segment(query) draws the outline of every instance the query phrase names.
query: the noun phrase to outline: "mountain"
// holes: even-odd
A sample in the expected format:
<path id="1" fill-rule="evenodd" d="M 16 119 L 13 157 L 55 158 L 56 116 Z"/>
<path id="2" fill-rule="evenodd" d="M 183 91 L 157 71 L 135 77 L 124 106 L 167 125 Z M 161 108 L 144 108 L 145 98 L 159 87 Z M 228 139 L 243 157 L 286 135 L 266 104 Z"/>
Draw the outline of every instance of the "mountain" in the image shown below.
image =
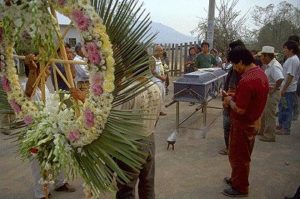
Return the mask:
<path id="1" fill-rule="evenodd" d="M 193 42 L 197 40 L 194 37 L 188 36 L 179 32 L 172 28 L 163 24 L 155 22 L 152 22 L 151 32 L 154 33 L 158 33 L 156 39 L 153 41 L 156 43 L 163 43 L 161 44 L 168 43 L 178 43 Z"/>

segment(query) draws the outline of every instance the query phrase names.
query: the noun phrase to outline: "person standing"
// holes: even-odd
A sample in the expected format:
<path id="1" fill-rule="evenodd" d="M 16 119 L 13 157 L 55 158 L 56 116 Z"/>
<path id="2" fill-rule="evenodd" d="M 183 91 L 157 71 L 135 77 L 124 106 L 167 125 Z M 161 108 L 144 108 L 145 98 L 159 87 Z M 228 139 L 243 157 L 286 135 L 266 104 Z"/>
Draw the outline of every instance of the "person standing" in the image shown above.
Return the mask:
<path id="1" fill-rule="evenodd" d="M 163 53 L 163 54 L 161 59 L 164 71 L 166 77 L 165 86 L 166 94 L 167 96 L 169 91 L 168 87 L 170 82 L 169 77 L 169 73 L 170 69 L 169 68 L 169 59 L 167 55 L 167 53 L 164 48 Z"/>
<path id="2" fill-rule="evenodd" d="M 161 101 L 162 105 L 161 107 L 163 110 L 163 106 L 166 93 L 165 88 L 165 84 L 166 78 L 163 67 L 161 59 L 163 54 L 163 49 L 160 45 L 156 45 L 154 48 L 154 52 L 152 57 L 150 59 L 150 67 L 149 67 L 152 74 L 153 75 L 152 80 L 158 86 L 160 90 L 161 96 Z M 161 116 L 165 116 L 167 114 L 161 110 L 160 113 Z"/>
<path id="3" fill-rule="evenodd" d="M 195 59 L 197 55 L 196 52 L 196 48 L 193 46 L 192 45 L 189 49 L 189 54 L 186 58 L 184 66 L 184 73 L 190 73 L 195 71 Z"/>
<path id="4" fill-rule="evenodd" d="M 293 116 L 293 120 L 297 120 L 299 116 L 299 106 L 300 102 L 299 104 L 300 92 L 300 82 L 298 78 L 298 80 L 296 94 L 295 96 L 294 94 L 294 101 Z M 300 43 L 300 39 L 298 35 L 292 35 L 290 36 L 289 36 L 288 40 L 291 40 L 296 42 L 299 47 Z M 300 60 L 300 51 L 297 55 Z M 299 72 L 300 73 L 300 69 Z M 298 75 L 300 76 L 300 74 Z"/>
<path id="5" fill-rule="evenodd" d="M 42 101 L 42 94 L 39 85 L 35 90 L 34 88 L 34 84 L 36 80 L 39 75 L 40 71 L 38 64 L 35 63 L 35 56 L 32 54 L 30 54 L 25 57 L 25 72 L 28 79 L 27 81 L 22 83 L 22 85 L 25 89 L 24 93 L 30 100 L 37 101 Z M 43 190 L 43 185 L 39 183 L 40 179 L 42 178 L 41 175 L 41 171 L 38 160 L 36 158 L 32 158 L 31 161 L 31 167 L 32 173 L 34 180 L 34 192 L 35 198 L 40 199 L 46 199 L 45 194 Z M 54 185 L 55 187 L 55 191 L 71 192 L 75 192 L 76 190 L 67 183 L 64 178 L 63 172 L 60 172 L 55 180 Z M 44 85 L 45 87 L 45 94 L 46 100 L 49 100 L 49 97 L 50 93 L 46 85 Z M 47 70 L 46 75 L 46 80 L 50 73 Z"/>
<path id="6" fill-rule="evenodd" d="M 74 64 L 75 69 L 76 73 L 75 78 L 76 87 L 83 91 L 88 91 L 89 87 L 89 74 L 88 70 L 87 65 L 79 64 Z M 81 43 L 77 43 L 75 47 L 76 56 L 74 57 L 74 61 L 79 61 L 83 62 L 86 61 L 85 58 L 85 56 L 82 49 L 83 49 Z"/>
<path id="7" fill-rule="evenodd" d="M 195 60 L 195 67 L 198 68 L 210 68 L 218 64 L 214 56 L 209 53 L 209 43 L 207 42 L 202 42 L 201 46 L 202 52 L 199 54 L 197 56 Z"/>
<path id="8" fill-rule="evenodd" d="M 224 97 L 224 107 L 231 107 L 231 113 L 230 115 L 232 124 L 230 131 L 229 154 L 229 161 L 232 169 L 231 176 L 224 179 L 225 182 L 231 185 L 231 188 L 224 189 L 223 194 L 230 197 L 244 197 L 248 195 L 249 182 L 248 181 L 249 173 L 250 169 L 251 155 L 254 146 L 256 131 L 258 130 L 259 120 L 264 109 L 267 99 L 269 90 L 269 86 L 267 77 L 262 69 L 255 65 L 255 61 L 250 51 L 243 48 L 237 48 L 229 52 L 228 60 L 232 62 L 234 69 L 242 76 L 237 87 L 236 93 L 234 97 L 228 96 Z"/>
<path id="9" fill-rule="evenodd" d="M 283 53 L 287 59 L 283 65 L 283 70 L 284 80 L 282 88 L 280 92 L 281 98 L 279 105 L 279 110 L 278 119 L 279 125 L 277 129 L 281 131 L 277 134 L 290 135 L 290 130 L 291 124 L 293 117 L 293 113 L 294 103 L 297 87 L 297 83 L 299 78 L 300 62 L 297 56 L 299 53 L 299 48 L 296 42 L 289 40 L 283 46 Z"/>
<path id="10" fill-rule="evenodd" d="M 122 105 L 122 109 L 125 110 L 143 111 L 152 116 L 152 119 L 145 119 L 143 122 L 147 138 L 147 140 L 142 140 L 146 145 L 141 149 L 146 155 L 145 162 L 142 167 L 139 171 L 133 171 L 127 166 L 123 163 L 118 163 L 121 168 L 126 171 L 130 173 L 131 180 L 127 183 L 117 183 L 118 189 L 116 195 L 116 199 L 135 199 L 135 189 L 138 182 L 138 194 L 140 199 L 155 199 L 155 188 L 154 184 L 155 180 L 155 151 L 154 130 L 160 114 L 161 99 L 160 94 L 160 90 L 157 84 L 153 84 L 151 81 L 149 84 L 145 86 L 146 90 L 136 96 L 136 97 Z M 136 83 L 141 83 L 139 81 L 143 81 L 140 79 Z"/>
<path id="11" fill-rule="evenodd" d="M 261 127 L 259 133 L 261 135 L 260 140 L 266 142 L 275 142 L 276 112 L 277 108 L 280 98 L 280 87 L 282 82 L 284 78 L 282 71 L 282 67 L 280 63 L 276 60 L 275 56 L 274 47 L 270 46 L 263 46 L 261 52 L 259 52 L 262 64 L 266 66 L 265 73 L 268 77 L 269 83 L 270 88 L 268 98 L 261 122 Z"/>
<path id="12" fill-rule="evenodd" d="M 223 90 L 229 94 L 230 96 L 234 96 L 234 93 L 235 95 L 237 85 L 240 79 L 240 75 L 231 67 L 228 72 L 228 74 L 226 78 Z M 230 108 L 228 107 L 224 107 L 223 112 L 223 122 L 224 136 L 225 144 L 226 148 L 220 150 L 219 153 L 219 154 L 223 155 L 227 155 L 228 154 L 229 142 L 230 128 L 231 124 L 230 117 Z M 236 48 L 245 48 L 245 47 L 244 43 L 240 40 L 238 40 L 231 42 L 229 45 L 230 51 Z"/>

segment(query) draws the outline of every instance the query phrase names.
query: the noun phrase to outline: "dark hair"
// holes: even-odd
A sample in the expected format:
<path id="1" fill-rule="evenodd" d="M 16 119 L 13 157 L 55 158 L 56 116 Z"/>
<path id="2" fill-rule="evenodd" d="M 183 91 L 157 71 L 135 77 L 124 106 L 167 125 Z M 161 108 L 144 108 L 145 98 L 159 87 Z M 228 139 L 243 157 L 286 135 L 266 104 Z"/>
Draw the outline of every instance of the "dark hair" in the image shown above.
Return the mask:
<path id="1" fill-rule="evenodd" d="M 80 42 L 76 44 L 75 48 L 75 52 L 78 54 L 80 51 L 82 46 Z"/>
<path id="2" fill-rule="evenodd" d="M 210 46 L 208 42 L 204 41 L 201 43 L 201 47 L 204 47 L 202 46 L 207 45 L 209 47 Z"/>
<path id="3" fill-rule="evenodd" d="M 236 40 L 232 42 L 229 44 L 229 47 L 231 50 L 237 48 L 237 47 L 241 48 L 245 48 L 245 44 L 240 40 Z"/>
<path id="4" fill-rule="evenodd" d="M 300 42 L 299 41 L 300 39 L 298 35 L 293 35 L 289 36 L 288 40 L 290 40 L 294 41 L 299 45 Z"/>
<path id="5" fill-rule="evenodd" d="M 162 56 L 164 57 L 162 58 L 167 58 L 167 53 L 168 52 L 164 51 Z"/>
<path id="6" fill-rule="evenodd" d="M 299 48 L 296 42 L 294 41 L 290 40 L 286 42 L 285 42 L 283 46 L 284 48 L 285 46 L 288 50 L 292 50 L 294 54 L 299 54 Z"/>
<path id="7" fill-rule="evenodd" d="M 196 51 L 197 49 L 200 53 L 202 51 L 201 46 L 199 44 L 195 44 L 194 47 Z"/>
<path id="8" fill-rule="evenodd" d="M 71 49 L 71 47 L 69 43 L 64 43 L 64 47 L 67 48 Z M 57 53 L 60 53 L 60 46 L 57 50 Z"/>
<path id="9" fill-rule="evenodd" d="M 191 48 L 190 46 L 188 53 L 189 51 L 189 55 L 191 55 L 191 50 L 193 50 L 194 49 L 196 53 L 196 49 L 193 45 Z"/>
<path id="10" fill-rule="evenodd" d="M 272 53 L 262 53 L 262 55 L 269 57 L 271 59 L 275 58 L 275 55 Z"/>
<path id="11" fill-rule="evenodd" d="M 228 61 L 230 61 L 235 64 L 237 64 L 241 61 L 243 65 L 250 65 L 251 63 L 255 63 L 254 57 L 253 56 L 250 51 L 245 48 L 236 48 L 232 50 L 231 50 L 228 55 Z"/>

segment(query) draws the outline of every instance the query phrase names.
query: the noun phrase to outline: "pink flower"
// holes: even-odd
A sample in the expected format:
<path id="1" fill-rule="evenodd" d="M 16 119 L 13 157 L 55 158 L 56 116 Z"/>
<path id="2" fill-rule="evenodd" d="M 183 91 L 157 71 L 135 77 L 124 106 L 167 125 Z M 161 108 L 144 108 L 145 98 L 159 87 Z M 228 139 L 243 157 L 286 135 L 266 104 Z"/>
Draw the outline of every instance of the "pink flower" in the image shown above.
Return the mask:
<path id="1" fill-rule="evenodd" d="M 89 25 L 89 18 L 86 16 L 85 16 L 83 12 L 79 10 L 74 10 L 72 14 L 73 17 L 75 22 L 80 30 L 83 31 L 87 30 Z"/>
<path id="2" fill-rule="evenodd" d="M 80 137 L 80 133 L 79 130 L 75 130 L 70 132 L 69 131 L 68 138 L 71 142 L 77 141 Z"/>
<path id="3" fill-rule="evenodd" d="M 61 6 L 63 6 L 65 4 L 65 0 L 58 0 L 57 3 Z"/>
<path id="4" fill-rule="evenodd" d="M 7 76 L 3 76 L 1 79 L 2 86 L 4 91 L 6 92 L 10 92 L 11 90 L 9 80 L 5 77 Z"/>
<path id="5" fill-rule="evenodd" d="M 101 60 L 100 54 L 97 52 L 95 52 L 88 55 L 88 57 L 89 61 L 93 64 L 97 65 L 100 64 Z"/>
<path id="6" fill-rule="evenodd" d="M 95 120 L 94 122 L 95 118 L 94 114 L 90 109 L 86 109 L 84 112 L 85 120 L 85 126 L 88 128 L 90 128 L 94 126 Z"/>
<path id="7" fill-rule="evenodd" d="M 93 84 L 91 88 L 94 95 L 96 96 L 100 96 L 103 92 L 102 86 L 99 84 Z"/>
<path id="8" fill-rule="evenodd" d="M 27 115 L 24 117 L 24 121 L 26 125 L 29 125 L 33 123 L 33 119 L 31 115 Z"/>
<path id="9" fill-rule="evenodd" d="M 73 18 L 78 20 L 80 18 L 84 15 L 83 14 L 81 10 L 74 10 L 72 13 Z"/>
<path id="10" fill-rule="evenodd" d="M 102 84 L 103 82 L 103 77 L 101 73 L 97 73 L 93 75 L 91 79 L 92 79 L 92 84 Z"/>
<path id="11" fill-rule="evenodd" d="M 88 42 L 86 45 L 86 49 L 89 55 L 90 54 L 96 52 L 98 52 L 98 50 L 97 46 L 95 42 Z"/>
<path id="12" fill-rule="evenodd" d="M 12 108 L 15 112 L 16 114 L 17 112 L 17 114 L 21 112 L 21 108 L 19 104 L 18 105 L 14 99 L 12 101 L 11 99 L 9 103 Z"/>

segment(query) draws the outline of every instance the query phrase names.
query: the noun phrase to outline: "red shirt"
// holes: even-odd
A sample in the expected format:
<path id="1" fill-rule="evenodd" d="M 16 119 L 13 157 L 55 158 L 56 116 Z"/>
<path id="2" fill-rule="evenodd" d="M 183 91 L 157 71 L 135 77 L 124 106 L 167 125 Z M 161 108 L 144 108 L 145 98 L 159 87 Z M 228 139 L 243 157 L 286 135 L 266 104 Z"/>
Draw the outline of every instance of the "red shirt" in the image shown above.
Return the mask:
<path id="1" fill-rule="evenodd" d="M 244 123 L 253 124 L 253 122 L 257 120 L 261 115 L 263 111 L 268 97 L 269 87 L 268 81 L 267 77 L 262 69 L 258 67 L 255 67 L 248 70 L 242 75 L 240 80 L 237 86 L 236 94 L 233 100 L 236 104 L 237 107 L 241 109 L 246 110 L 244 114 L 237 114 L 236 112 L 232 111 L 233 118 L 238 120 Z"/>

